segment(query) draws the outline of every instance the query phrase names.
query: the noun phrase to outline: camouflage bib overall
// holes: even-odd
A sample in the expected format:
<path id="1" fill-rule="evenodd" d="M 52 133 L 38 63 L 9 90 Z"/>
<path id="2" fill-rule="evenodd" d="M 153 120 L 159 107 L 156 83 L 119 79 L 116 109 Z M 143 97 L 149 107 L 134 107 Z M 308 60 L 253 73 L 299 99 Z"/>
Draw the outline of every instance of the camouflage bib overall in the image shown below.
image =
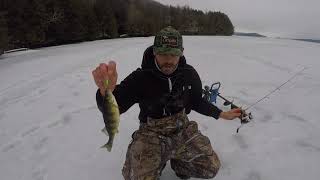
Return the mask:
<path id="1" fill-rule="evenodd" d="M 167 161 L 170 160 L 171 166 L 177 175 L 184 177 L 209 178 L 213 178 L 217 173 L 220 167 L 220 162 L 217 155 L 213 150 L 209 139 L 198 130 L 198 124 L 194 121 L 189 121 L 187 116 L 183 111 L 171 116 L 159 119 L 153 119 L 149 118 L 147 122 L 140 125 L 140 127 L 132 136 L 132 141 L 129 145 L 127 152 L 126 159 L 122 172 L 125 180 L 159 180 L 162 171 L 165 166 Z"/>

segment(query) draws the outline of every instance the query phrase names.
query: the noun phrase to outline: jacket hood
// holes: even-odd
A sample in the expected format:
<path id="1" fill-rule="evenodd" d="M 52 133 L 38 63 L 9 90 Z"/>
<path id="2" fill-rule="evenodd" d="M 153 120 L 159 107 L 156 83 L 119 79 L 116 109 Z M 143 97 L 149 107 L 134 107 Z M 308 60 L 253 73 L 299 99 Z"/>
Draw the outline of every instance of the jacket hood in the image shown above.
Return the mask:
<path id="1" fill-rule="evenodd" d="M 162 74 L 162 76 L 166 76 L 168 75 L 164 75 L 157 67 L 154 60 L 155 58 L 154 54 L 153 53 L 153 46 L 151 46 L 147 48 L 144 53 L 141 66 L 142 70 L 150 70 L 154 72 L 156 72 Z M 184 56 L 181 56 L 179 61 L 178 66 L 175 72 L 171 75 L 168 76 L 170 76 L 174 75 L 174 74 L 186 65 L 186 60 Z"/>

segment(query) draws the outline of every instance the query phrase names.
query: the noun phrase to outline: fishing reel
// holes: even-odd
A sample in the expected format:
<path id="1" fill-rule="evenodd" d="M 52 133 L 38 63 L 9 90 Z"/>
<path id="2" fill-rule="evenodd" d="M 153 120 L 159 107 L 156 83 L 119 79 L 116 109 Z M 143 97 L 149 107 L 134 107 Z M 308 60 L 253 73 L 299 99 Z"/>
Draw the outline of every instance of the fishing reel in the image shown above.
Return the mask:
<path id="1" fill-rule="evenodd" d="M 249 113 L 242 109 L 241 112 L 241 114 L 239 118 L 240 120 L 241 125 L 237 128 L 237 132 L 238 134 L 239 130 L 242 126 L 243 125 L 248 123 L 251 122 L 252 118 L 253 119 L 252 113 L 250 111 Z M 227 100 L 228 101 L 225 101 L 226 104 L 230 104 L 231 103 L 231 109 L 240 108 L 234 104 L 232 104 L 234 103 Z"/>
<path id="2" fill-rule="evenodd" d="M 241 116 L 238 118 L 241 120 L 241 124 L 246 124 L 250 122 L 253 118 L 252 114 L 251 112 L 247 113 L 246 110 L 241 110 Z M 231 109 L 234 109 L 239 108 L 239 107 L 233 104 L 233 101 L 231 104 Z M 225 101 L 224 105 L 227 104 L 227 106 L 228 106 L 230 102 Z"/>
<path id="3" fill-rule="evenodd" d="M 242 110 L 241 117 L 240 115 L 241 124 L 245 124 L 250 122 L 253 118 L 252 113 L 251 112 L 247 113 L 246 114 L 245 110 Z"/>
<path id="4" fill-rule="evenodd" d="M 249 123 L 253 118 L 252 113 L 250 112 L 248 113 L 244 110 L 241 111 L 241 116 L 239 117 L 241 125 L 238 127 L 236 132 L 238 133 L 240 128 L 242 127 L 242 125 Z"/>
<path id="5" fill-rule="evenodd" d="M 250 122 L 253 118 L 252 114 L 251 112 L 247 113 L 246 110 L 242 110 L 241 112 L 241 116 L 238 118 L 241 120 L 241 124 L 245 124 Z M 240 108 L 232 103 L 234 102 L 226 101 L 224 103 L 225 106 L 231 105 L 231 109 L 233 109 Z"/>

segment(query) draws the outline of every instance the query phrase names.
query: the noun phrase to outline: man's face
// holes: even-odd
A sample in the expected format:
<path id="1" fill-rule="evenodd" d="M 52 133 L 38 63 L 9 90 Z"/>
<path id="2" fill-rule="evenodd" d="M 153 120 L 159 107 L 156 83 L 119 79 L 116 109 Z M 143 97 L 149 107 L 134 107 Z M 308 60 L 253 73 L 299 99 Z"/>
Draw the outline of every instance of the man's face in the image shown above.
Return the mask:
<path id="1" fill-rule="evenodd" d="M 155 54 L 155 57 L 158 65 L 162 73 L 169 75 L 173 73 L 177 67 L 179 62 L 180 56 L 173 55 L 167 54 Z"/>

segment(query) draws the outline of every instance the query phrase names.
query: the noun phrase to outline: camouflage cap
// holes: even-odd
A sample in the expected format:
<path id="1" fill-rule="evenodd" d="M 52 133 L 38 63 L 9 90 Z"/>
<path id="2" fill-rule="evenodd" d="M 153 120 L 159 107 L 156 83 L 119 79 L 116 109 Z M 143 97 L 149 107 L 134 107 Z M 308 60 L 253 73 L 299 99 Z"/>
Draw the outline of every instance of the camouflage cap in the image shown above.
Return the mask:
<path id="1" fill-rule="evenodd" d="M 182 37 L 180 33 L 177 30 L 170 26 L 167 27 L 159 31 L 156 35 L 154 41 L 154 52 L 157 54 L 169 54 L 179 56 L 181 56 L 183 51 L 182 41 Z"/>

